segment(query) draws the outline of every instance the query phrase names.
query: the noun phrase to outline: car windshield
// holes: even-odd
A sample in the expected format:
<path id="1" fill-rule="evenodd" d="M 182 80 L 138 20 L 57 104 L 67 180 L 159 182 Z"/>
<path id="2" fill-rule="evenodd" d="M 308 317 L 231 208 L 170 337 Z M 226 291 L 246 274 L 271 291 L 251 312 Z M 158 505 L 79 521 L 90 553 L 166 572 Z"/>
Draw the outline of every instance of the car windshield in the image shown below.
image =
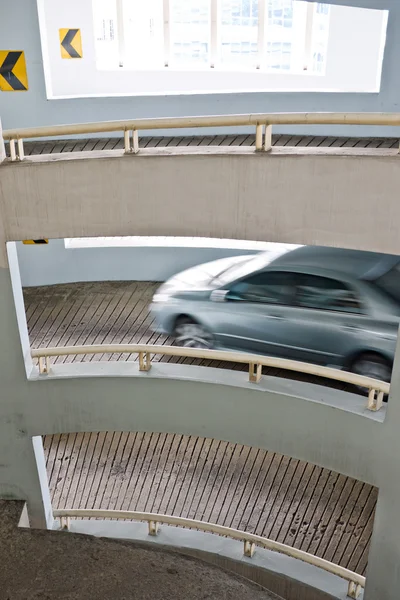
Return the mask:
<path id="1" fill-rule="evenodd" d="M 400 264 L 397 265 L 384 274 L 373 282 L 380 290 L 384 291 L 388 296 L 398 304 L 400 304 Z"/>
<path id="2" fill-rule="evenodd" d="M 283 245 L 272 251 L 263 252 L 249 258 L 249 259 L 233 265 L 227 268 L 213 278 L 211 283 L 221 287 L 227 285 L 232 282 L 247 276 L 248 275 L 265 267 L 283 254 L 293 249 L 293 246 Z"/>

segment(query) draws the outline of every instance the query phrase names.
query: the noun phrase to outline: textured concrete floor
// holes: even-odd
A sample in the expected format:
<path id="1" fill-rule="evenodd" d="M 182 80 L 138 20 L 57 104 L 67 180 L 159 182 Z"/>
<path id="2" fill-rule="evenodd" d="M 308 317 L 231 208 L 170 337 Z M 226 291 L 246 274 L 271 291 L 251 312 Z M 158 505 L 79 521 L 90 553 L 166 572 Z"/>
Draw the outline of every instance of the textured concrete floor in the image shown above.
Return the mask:
<path id="1" fill-rule="evenodd" d="M 0 501 L 0 600 L 185 600 L 278 600 L 275 596 L 250 582 L 199 561 L 163 551 L 137 547 L 131 543 L 60 532 L 51 532 L 16 528 L 23 503 L 11 501 Z"/>

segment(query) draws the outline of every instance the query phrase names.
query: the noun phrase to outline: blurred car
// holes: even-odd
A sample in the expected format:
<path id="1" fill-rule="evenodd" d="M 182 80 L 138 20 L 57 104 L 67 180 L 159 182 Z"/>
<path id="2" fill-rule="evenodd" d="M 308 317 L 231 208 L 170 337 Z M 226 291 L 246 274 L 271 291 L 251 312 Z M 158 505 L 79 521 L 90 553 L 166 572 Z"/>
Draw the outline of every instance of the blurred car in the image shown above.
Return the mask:
<path id="1" fill-rule="evenodd" d="M 157 330 L 175 337 L 178 345 L 203 348 L 222 348 L 287 358 L 340 368 L 386 381 L 390 380 L 400 318 L 400 260 L 397 256 L 334 248 L 303 246 L 290 251 L 286 250 L 222 259 L 192 268 L 176 275 L 162 285 L 154 296 L 150 309 L 155 319 Z"/>

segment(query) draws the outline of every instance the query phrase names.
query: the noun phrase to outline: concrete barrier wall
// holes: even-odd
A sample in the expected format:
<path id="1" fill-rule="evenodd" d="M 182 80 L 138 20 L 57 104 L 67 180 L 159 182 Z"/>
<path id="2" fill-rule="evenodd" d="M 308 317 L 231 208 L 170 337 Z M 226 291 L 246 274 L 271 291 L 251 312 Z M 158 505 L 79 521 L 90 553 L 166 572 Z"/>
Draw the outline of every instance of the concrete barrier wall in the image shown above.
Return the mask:
<path id="1" fill-rule="evenodd" d="M 400 179 L 399 156 L 337 155 L 314 152 L 264 154 L 251 152 L 234 153 L 226 149 L 215 153 L 198 150 L 193 154 L 171 153 L 167 155 L 142 153 L 136 156 L 106 155 L 66 160 L 28 161 L 18 164 L 2 163 L 1 168 L 2 211 L 7 240 L 124 235 L 162 235 L 225 238 L 304 244 L 330 245 L 400 254 L 398 227 L 400 220 L 400 205 L 397 201 Z"/>

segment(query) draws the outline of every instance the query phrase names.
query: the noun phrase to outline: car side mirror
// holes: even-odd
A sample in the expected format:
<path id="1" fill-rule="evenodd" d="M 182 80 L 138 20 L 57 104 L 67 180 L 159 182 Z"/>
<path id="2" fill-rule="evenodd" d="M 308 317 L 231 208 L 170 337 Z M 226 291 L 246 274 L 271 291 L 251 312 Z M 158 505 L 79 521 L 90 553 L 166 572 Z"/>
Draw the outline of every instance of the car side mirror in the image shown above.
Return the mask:
<path id="1" fill-rule="evenodd" d="M 212 291 L 210 296 L 210 300 L 214 302 L 225 302 L 227 298 L 228 290 L 225 290 L 217 289 Z"/>

